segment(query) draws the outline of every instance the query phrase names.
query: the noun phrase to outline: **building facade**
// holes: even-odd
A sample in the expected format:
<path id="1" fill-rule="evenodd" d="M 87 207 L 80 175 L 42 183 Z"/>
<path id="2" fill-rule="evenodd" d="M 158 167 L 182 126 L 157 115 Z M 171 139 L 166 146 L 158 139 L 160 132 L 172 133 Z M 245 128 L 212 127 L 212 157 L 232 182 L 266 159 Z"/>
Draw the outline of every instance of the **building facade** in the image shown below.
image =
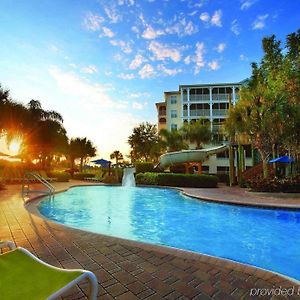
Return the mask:
<path id="1" fill-rule="evenodd" d="M 164 101 L 156 103 L 158 118 L 158 130 L 164 128 L 170 131 L 180 129 L 184 124 L 193 122 L 200 118 L 209 124 L 213 137 L 213 143 L 221 144 L 227 142 L 223 131 L 223 124 L 227 117 L 229 108 L 232 104 L 234 106 L 239 99 L 239 90 L 245 81 L 234 83 L 197 84 L 191 85 L 179 85 L 179 90 L 164 92 Z M 228 154 L 225 152 L 224 154 L 212 155 L 203 165 L 203 170 L 210 174 L 223 173 L 229 172 L 229 165 Z M 246 145 L 245 150 L 245 168 L 252 166 L 251 151 Z M 190 145 L 190 149 L 195 149 L 195 145 Z"/>

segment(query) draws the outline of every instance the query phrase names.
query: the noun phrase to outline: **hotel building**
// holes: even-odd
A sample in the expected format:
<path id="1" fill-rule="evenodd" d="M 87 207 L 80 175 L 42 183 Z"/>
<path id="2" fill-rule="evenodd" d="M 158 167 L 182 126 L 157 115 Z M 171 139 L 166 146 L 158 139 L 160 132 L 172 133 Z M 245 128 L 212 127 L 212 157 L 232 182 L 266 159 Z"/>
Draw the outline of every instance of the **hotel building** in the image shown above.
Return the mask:
<path id="1" fill-rule="evenodd" d="M 212 144 L 222 144 L 226 142 L 225 136 L 222 131 L 222 126 L 228 114 L 229 105 L 235 105 L 239 98 L 239 90 L 245 81 L 235 83 L 221 83 L 207 84 L 179 85 L 179 91 L 170 91 L 164 92 L 164 101 L 156 104 L 158 115 L 158 130 L 164 128 L 168 130 L 176 130 L 182 127 L 184 124 L 193 122 L 200 118 L 207 122 L 209 125 L 213 136 L 213 140 Z M 227 152 L 210 156 L 208 160 L 203 163 L 203 171 L 211 174 L 222 173 L 228 173 L 229 167 L 228 153 Z M 250 147 L 245 146 L 245 168 L 252 166 L 251 153 Z M 190 149 L 195 149 L 195 145 L 190 145 Z"/>

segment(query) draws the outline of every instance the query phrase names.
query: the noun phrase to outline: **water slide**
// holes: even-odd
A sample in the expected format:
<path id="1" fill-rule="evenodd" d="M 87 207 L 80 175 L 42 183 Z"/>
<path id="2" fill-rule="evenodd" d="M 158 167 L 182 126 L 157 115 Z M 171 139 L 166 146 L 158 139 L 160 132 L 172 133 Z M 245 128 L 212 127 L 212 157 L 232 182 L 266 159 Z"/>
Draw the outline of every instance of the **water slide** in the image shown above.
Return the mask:
<path id="1" fill-rule="evenodd" d="M 217 153 L 224 152 L 228 147 L 227 145 L 224 145 L 220 146 L 203 149 L 197 150 L 185 150 L 173 152 L 171 152 L 161 155 L 159 159 L 159 167 L 166 168 L 172 165 L 176 164 L 194 162 L 203 162 L 207 159 L 209 155 L 212 155 Z"/>

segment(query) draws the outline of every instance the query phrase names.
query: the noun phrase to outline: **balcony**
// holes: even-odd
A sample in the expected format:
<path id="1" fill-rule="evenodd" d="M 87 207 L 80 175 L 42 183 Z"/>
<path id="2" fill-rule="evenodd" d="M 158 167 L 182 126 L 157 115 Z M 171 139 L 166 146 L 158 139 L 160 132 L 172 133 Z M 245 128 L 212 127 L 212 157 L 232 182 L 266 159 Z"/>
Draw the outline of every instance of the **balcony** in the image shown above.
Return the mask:
<path id="1" fill-rule="evenodd" d="M 159 110 L 158 116 L 159 114 L 160 118 L 162 116 L 166 116 L 166 110 Z"/>
<path id="2" fill-rule="evenodd" d="M 204 94 L 206 95 L 190 95 L 190 102 L 209 102 L 210 100 L 210 95 L 208 94 Z"/>
<path id="3" fill-rule="evenodd" d="M 230 97 L 231 99 L 233 98 L 231 94 L 212 94 L 212 100 L 215 101 L 227 101 L 228 103 Z"/>
<path id="4" fill-rule="evenodd" d="M 228 109 L 213 109 L 212 112 L 213 116 L 227 116 L 228 114 Z"/>
<path id="5" fill-rule="evenodd" d="M 190 110 L 190 116 L 210 116 L 210 110 L 208 109 L 202 109 L 198 110 Z"/>

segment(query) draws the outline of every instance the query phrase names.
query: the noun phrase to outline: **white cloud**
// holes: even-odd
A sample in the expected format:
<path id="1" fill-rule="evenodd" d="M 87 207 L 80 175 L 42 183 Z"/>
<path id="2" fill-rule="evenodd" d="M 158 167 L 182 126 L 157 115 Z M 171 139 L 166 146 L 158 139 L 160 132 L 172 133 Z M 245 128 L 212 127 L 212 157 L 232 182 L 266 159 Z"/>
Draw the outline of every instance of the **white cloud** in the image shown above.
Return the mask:
<path id="1" fill-rule="evenodd" d="M 263 29 L 265 26 L 265 22 L 269 15 L 267 14 L 263 15 L 259 15 L 252 24 L 252 29 L 254 30 Z"/>
<path id="2" fill-rule="evenodd" d="M 104 72 L 105 76 L 109 76 L 108 77 L 112 76 L 113 72 L 109 71 L 106 71 Z"/>
<path id="3" fill-rule="evenodd" d="M 142 110 L 144 108 L 144 104 L 142 104 L 138 102 L 133 102 L 132 104 L 132 108 L 138 110 Z"/>
<path id="4" fill-rule="evenodd" d="M 102 107 L 111 108 L 122 109 L 126 107 L 123 103 L 119 101 L 115 101 L 107 94 L 108 88 L 104 85 L 91 83 L 81 78 L 76 74 L 72 72 L 65 72 L 61 70 L 57 66 L 53 66 L 48 69 L 48 71 L 51 76 L 55 81 L 59 88 L 65 93 L 72 96 L 79 98 L 82 102 L 86 103 L 86 101 L 97 104 Z"/>
<path id="5" fill-rule="evenodd" d="M 141 78 L 142 79 L 155 77 L 156 73 L 154 69 L 150 64 L 145 64 L 147 65 L 144 65 L 142 69 L 138 72 Z"/>
<path id="6" fill-rule="evenodd" d="M 113 4 L 111 7 L 106 6 L 105 8 L 104 6 L 104 10 L 108 18 L 110 19 L 111 23 L 116 23 L 122 20 L 122 16 L 118 13 L 116 8 Z"/>
<path id="7" fill-rule="evenodd" d="M 184 63 L 186 64 L 190 64 L 192 60 L 192 58 L 189 54 L 186 58 L 185 56 Z"/>
<path id="8" fill-rule="evenodd" d="M 208 13 L 206 12 L 202 12 L 204 13 L 201 13 L 200 17 L 199 15 L 200 20 L 204 22 L 208 22 L 210 19 L 210 17 Z"/>
<path id="9" fill-rule="evenodd" d="M 240 9 L 242 10 L 246 10 L 250 8 L 255 2 L 256 1 L 248 0 L 241 0 L 241 5 Z"/>
<path id="10" fill-rule="evenodd" d="M 122 5 L 127 4 L 127 6 L 133 6 L 135 2 L 134 0 L 118 0 L 118 5 Z"/>
<path id="11" fill-rule="evenodd" d="M 142 55 L 138 54 L 137 54 L 133 60 L 131 62 L 129 66 L 129 69 L 134 70 L 138 68 L 145 60 L 145 59 Z"/>
<path id="12" fill-rule="evenodd" d="M 150 97 L 150 94 L 145 92 L 141 93 L 142 92 L 136 92 L 138 93 L 133 93 L 129 94 L 129 97 L 132 98 L 141 98 L 141 97 L 145 98 L 146 97 Z"/>
<path id="13" fill-rule="evenodd" d="M 222 20 L 221 22 L 222 15 L 222 11 L 220 10 L 216 10 L 218 11 L 215 11 L 211 19 L 211 23 L 213 26 L 222 27 Z"/>
<path id="14" fill-rule="evenodd" d="M 147 25 L 145 30 L 142 35 L 143 38 L 148 39 L 154 39 L 159 36 L 166 34 L 161 30 L 154 30 L 151 25 Z"/>
<path id="15" fill-rule="evenodd" d="M 247 58 L 244 54 L 240 54 L 239 59 L 242 61 L 248 61 L 249 60 L 248 57 Z"/>
<path id="16" fill-rule="evenodd" d="M 178 21 L 173 24 L 173 25 L 166 27 L 165 32 L 171 34 L 176 34 L 180 37 L 194 34 L 195 33 L 198 31 L 198 27 L 191 21 L 187 21 L 185 17 L 180 16 Z"/>
<path id="17" fill-rule="evenodd" d="M 199 73 L 200 69 L 204 67 L 205 64 L 204 59 L 204 43 L 197 42 L 196 45 L 195 57 L 194 60 L 196 64 L 195 69 L 195 74 Z"/>
<path id="18" fill-rule="evenodd" d="M 121 61 L 123 57 L 122 56 L 120 53 L 118 53 L 114 55 L 113 58 L 115 61 Z"/>
<path id="19" fill-rule="evenodd" d="M 226 48 L 226 44 L 225 43 L 221 43 L 216 47 L 216 51 L 219 53 L 222 53 L 225 49 Z"/>
<path id="20" fill-rule="evenodd" d="M 85 28 L 89 30 L 94 31 L 100 30 L 101 26 L 101 22 L 102 24 L 105 20 L 102 16 L 95 14 L 91 13 L 93 12 L 88 12 L 85 17 L 84 20 L 84 24 Z"/>
<path id="21" fill-rule="evenodd" d="M 131 47 L 129 42 L 125 42 L 121 40 L 110 40 L 110 42 L 113 46 L 117 46 L 120 47 L 123 52 L 128 54 L 129 53 L 133 52 L 132 51 Z"/>
<path id="22" fill-rule="evenodd" d="M 219 61 L 214 60 L 210 62 L 209 61 L 208 65 L 210 68 L 210 69 L 214 71 L 220 68 L 220 66 L 218 62 Z"/>
<path id="23" fill-rule="evenodd" d="M 131 73 L 130 74 L 126 73 L 128 74 L 122 73 L 116 76 L 118 77 L 125 80 L 131 80 L 135 78 L 135 75 Z"/>
<path id="24" fill-rule="evenodd" d="M 106 27 L 102 27 L 103 34 L 101 35 L 104 36 L 111 38 L 114 37 L 115 34 L 112 32 L 112 30 Z"/>
<path id="25" fill-rule="evenodd" d="M 173 76 L 183 71 L 181 70 L 183 69 L 171 69 L 167 68 L 163 65 L 158 65 L 158 68 L 157 69 L 161 71 L 165 74 L 171 76 Z"/>
<path id="26" fill-rule="evenodd" d="M 90 74 L 97 73 L 98 73 L 98 70 L 96 66 L 94 65 L 91 65 L 83 67 L 82 66 L 81 71 L 84 73 Z"/>
<path id="27" fill-rule="evenodd" d="M 239 35 L 240 33 L 240 28 L 239 24 L 238 24 L 236 19 L 232 21 L 231 26 L 231 30 L 235 35 Z"/>
<path id="28" fill-rule="evenodd" d="M 201 13 L 199 17 L 199 19 L 203 22 L 208 26 L 209 25 L 213 26 L 222 27 L 222 19 L 221 21 L 222 15 L 222 11 L 220 9 L 215 11 L 211 18 L 210 19 L 210 15 L 206 12 Z"/>
<path id="29" fill-rule="evenodd" d="M 196 45 L 195 54 L 193 55 L 189 55 L 184 59 L 184 63 L 188 65 L 189 64 L 193 62 L 194 62 L 194 73 L 195 75 L 199 73 L 200 71 L 205 65 L 204 55 L 205 51 L 205 47 L 203 42 L 197 42 Z"/>
<path id="30" fill-rule="evenodd" d="M 156 60 L 164 60 L 169 58 L 175 62 L 176 62 L 180 61 L 181 57 L 181 54 L 179 49 L 169 47 L 168 45 L 160 43 L 156 41 L 151 41 L 149 45 L 149 49 L 154 55 Z"/>
<path id="31" fill-rule="evenodd" d="M 131 29 L 132 31 L 138 34 L 139 32 L 139 30 L 137 26 L 132 26 Z"/>

